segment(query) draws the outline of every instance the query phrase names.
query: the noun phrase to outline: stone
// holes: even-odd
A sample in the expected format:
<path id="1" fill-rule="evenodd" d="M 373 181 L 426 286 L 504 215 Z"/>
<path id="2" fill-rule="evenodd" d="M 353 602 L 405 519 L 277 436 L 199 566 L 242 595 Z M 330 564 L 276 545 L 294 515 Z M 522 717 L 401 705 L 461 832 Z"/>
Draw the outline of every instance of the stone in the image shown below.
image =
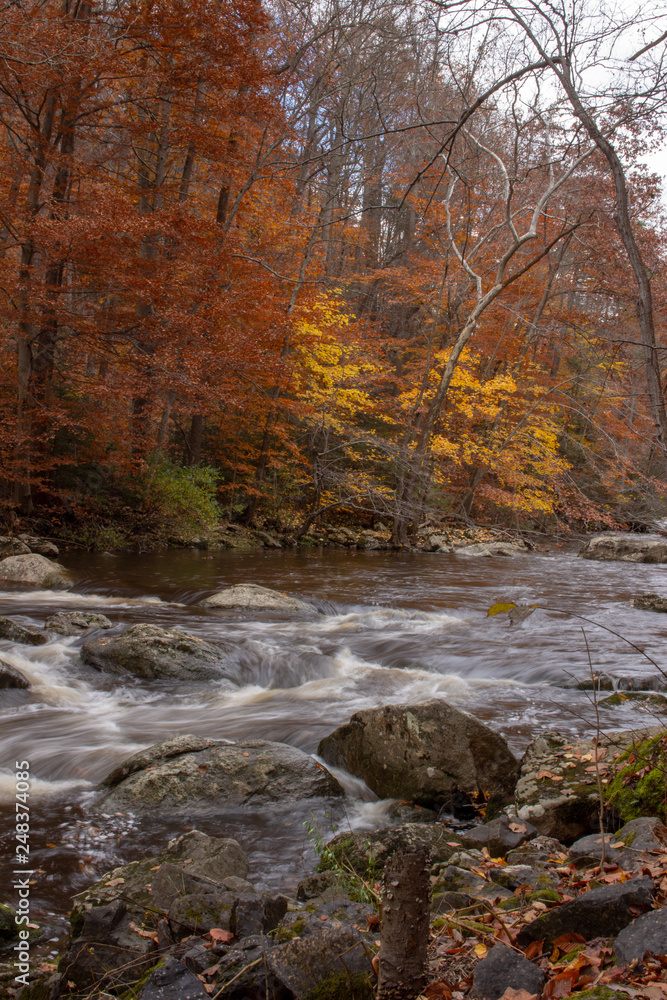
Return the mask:
<path id="1" fill-rule="evenodd" d="M 34 629 L 25 627 L 3 616 L 0 616 L 0 639 L 6 640 L 17 643 L 29 645 L 42 645 L 48 643 L 48 637 L 41 632 Z"/>
<path id="2" fill-rule="evenodd" d="M 475 1000 L 498 1000 L 508 988 L 515 990 L 523 990 L 532 995 L 540 995 L 546 982 L 546 977 L 543 971 L 512 949 L 502 944 L 497 944 L 492 947 L 480 962 L 474 968 L 472 989 L 470 995 Z"/>
<path id="3" fill-rule="evenodd" d="M 241 938 L 269 933 L 277 927 L 285 915 L 288 909 L 288 899 L 282 895 L 255 894 L 251 896 L 241 896 L 236 899 L 233 908 L 231 923 L 231 929 L 237 937 Z"/>
<path id="4" fill-rule="evenodd" d="M 268 966 L 279 983 L 297 997 L 304 997 L 327 983 L 337 981 L 350 983 L 348 995 L 351 999 L 354 993 L 352 986 L 355 980 L 367 980 L 369 984 L 375 981 L 370 959 L 360 933 L 350 926 L 335 926 L 326 922 L 320 929 L 301 938 L 296 938 L 274 947 L 267 957 Z"/>
<path id="5" fill-rule="evenodd" d="M 628 965 L 633 961 L 641 962 L 647 952 L 656 955 L 664 956 L 667 952 L 667 906 L 659 909 L 650 911 L 638 917 L 621 931 L 614 942 L 614 951 L 617 962 L 622 965 Z"/>
<path id="6" fill-rule="evenodd" d="M 65 567 L 38 554 L 23 554 L 4 558 L 0 563 L 0 583 L 36 586 L 48 589 L 69 589 L 72 585 L 72 579 Z"/>
<path id="7" fill-rule="evenodd" d="M 224 885 L 232 891 L 247 891 L 250 884 L 244 881 L 249 869 L 248 859 L 236 840 L 229 838 L 212 837 L 197 830 L 193 830 L 172 839 L 166 849 L 170 858 L 182 863 L 187 862 L 189 871 L 201 874 Z"/>
<path id="8" fill-rule="evenodd" d="M 272 948 L 271 940 L 262 935 L 243 939 L 231 946 L 225 945 L 215 945 L 212 950 L 213 954 L 209 954 L 212 963 L 218 955 L 219 970 L 215 983 L 213 997 L 219 992 L 224 1000 L 266 1000 L 267 996 L 273 1000 L 289 1000 L 292 996 L 275 979 L 268 967 L 267 958 Z"/>
<path id="9" fill-rule="evenodd" d="M 231 609 L 294 611 L 313 612 L 313 607 L 305 602 L 288 596 L 280 592 L 253 584 L 239 584 L 228 588 L 213 595 L 202 602 L 201 606 L 208 608 Z"/>
<path id="10" fill-rule="evenodd" d="M 495 882 L 488 880 L 473 872 L 450 864 L 440 874 L 432 887 L 432 905 L 436 911 L 456 909 L 460 908 L 459 896 L 464 896 L 466 901 L 463 905 L 469 905 L 473 900 L 484 899 L 492 902 L 498 899 L 507 899 L 512 897 L 513 892 Z"/>
<path id="11" fill-rule="evenodd" d="M 22 540 L 9 536 L 0 536 L 0 561 L 8 556 L 15 555 L 30 554 L 30 549 Z"/>
<path id="12" fill-rule="evenodd" d="M 633 734 L 635 737 L 614 762 L 614 774 L 606 783 L 606 802 L 622 822 L 645 817 L 657 817 L 667 825 L 667 804 L 665 794 L 665 775 L 667 771 L 667 729 L 660 727 Z"/>
<path id="13" fill-rule="evenodd" d="M 349 832 L 337 834 L 327 846 L 337 864 L 365 878 L 374 878 L 387 860 L 397 851 L 415 851 L 426 847 L 434 865 L 448 862 L 454 852 L 461 850 L 459 837 L 441 823 L 429 824 L 415 823 L 389 827 L 365 832 Z"/>
<path id="14" fill-rule="evenodd" d="M 59 549 L 53 542 L 48 539 L 42 538 L 27 534 L 20 534 L 19 538 L 30 551 L 53 559 L 57 558 L 59 554 Z"/>
<path id="15" fill-rule="evenodd" d="M 544 732 L 529 745 L 521 762 L 520 776 L 516 786 L 515 797 L 518 817 L 534 825 L 540 834 L 556 838 L 563 843 L 571 843 L 599 828 L 599 798 L 595 771 L 593 765 L 594 741 L 572 739 L 555 732 Z M 644 730 L 600 734 L 599 742 L 600 766 L 605 773 L 618 766 L 617 762 L 628 748 L 650 735 L 665 732 L 658 728 Z"/>
<path id="16" fill-rule="evenodd" d="M 539 836 L 514 850 L 507 853 L 506 860 L 509 865 L 528 865 L 536 869 L 545 870 L 556 865 L 560 865 L 567 860 L 567 848 L 559 841 L 554 838 L 543 836 Z"/>
<path id="17" fill-rule="evenodd" d="M 547 871 L 524 864 L 508 865 L 501 868 L 489 870 L 489 878 L 513 892 L 521 886 L 529 886 L 530 890 L 540 890 L 552 888 L 558 881 L 558 876 Z"/>
<path id="18" fill-rule="evenodd" d="M 155 762 L 144 769 L 136 769 L 136 757 L 121 765 L 121 770 L 130 770 L 127 777 L 117 781 L 118 768 L 104 783 L 113 787 L 97 804 L 96 809 L 104 811 L 136 811 L 192 809 L 246 803 L 258 804 L 343 795 L 343 789 L 334 777 L 309 755 L 289 745 L 258 740 L 232 744 L 221 741 L 207 741 L 206 748 L 174 754 L 167 740 L 169 755 L 166 759 L 161 757 L 161 744 L 148 749 Z"/>
<path id="19" fill-rule="evenodd" d="M 188 937 L 192 935 L 202 936 L 214 928 L 231 931 L 233 907 L 236 901 L 235 894 L 227 892 L 199 891 L 180 895 L 172 901 L 168 911 L 169 926 L 173 934 L 178 938 Z"/>
<path id="20" fill-rule="evenodd" d="M 621 674 L 614 672 L 604 672 L 596 671 L 592 678 L 590 673 L 579 675 L 570 675 L 559 682 L 556 686 L 566 689 L 623 692 L 638 691 L 658 691 L 667 690 L 667 679 L 658 674 L 652 673 L 645 673 Z"/>
<path id="21" fill-rule="evenodd" d="M 648 712 L 652 714 L 656 712 L 663 713 L 667 710 L 667 697 L 663 694 L 640 691 L 619 691 L 599 701 L 599 706 L 609 710 L 625 704 L 630 704 L 642 711 Z"/>
<path id="22" fill-rule="evenodd" d="M 522 929 L 516 939 L 519 946 L 525 949 L 532 941 L 544 939 L 548 948 L 560 934 L 576 933 L 588 940 L 599 937 L 610 937 L 619 934 L 635 917 L 634 908 L 651 906 L 654 895 L 654 885 L 649 877 L 630 879 L 624 883 L 608 885 L 583 893 L 574 899 L 550 910 L 534 920 Z"/>
<path id="23" fill-rule="evenodd" d="M 447 537 L 443 535 L 431 534 L 427 538 L 424 544 L 424 549 L 430 552 L 451 553 L 453 548 Z"/>
<path id="24" fill-rule="evenodd" d="M 626 535 L 602 535 L 596 536 L 588 541 L 579 552 L 579 556 L 584 559 L 606 561 L 622 561 L 638 563 L 662 563 L 667 562 L 667 540 L 663 537 L 646 534 L 638 535 L 630 534 Z"/>
<path id="25" fill-rule="evenodd" d="M 297 900 L 302 902 L 321 897 L 327 890 L 338 887 L 341 882 L 341 878 L 336 872 L 330 871 L 324 871 L 307 877 L 299 882 L 297 888 Z"/>
<path id="26" fill-rule="evenodd" d="M 235 686 L 241 683 L 240 669 L 233 645 L 229 643 L 212 645 L 179 629 L 168 629 L 157 625 L 141 624 L 133 626 L 117 637 L 91 639 L 82 646 L 81 657 L 84 662 L 106 673 L 129 673 L 141 678 L 151 680 L 164 678 L 195 681 L 214 680 L 224 680 Z"/>
<path id="27" fill-rule="evenodd" d="M 47 977 L 38 979 L 25 986 L 21 987 L 15 995 L 15 1000 L 60 1000 L 62 993 L 61 989 L 62 977 L 61 973 L 54 973 Z"/>
<path id="28" fill-rule="evenodd" d="M 504 858 L 509 851 L 515 849 L 536 836 L 537 832 L 536 828 L 529 823 L 516 819 L 510 819 L 507 815 L 503 814 L 489 822 L 475 827 L 469 830 L 459 832 L 458 836 L 465 848 L 474 848 L 479 850 L 486 847 L 492 857 Z"/>
<path id="29" fill-rule="evenodd" d="M 667 850 L 667 829 L 657 817 L 643 817 L 627 822 L 617 833 L 604 835 L 606 861 L 615 863 L 625 870 L 631 870 L 638 865 L 643 854 L 648 851 L 663 853 Z M 587 859 L 598 862 L 602 856 L 602 833 L 596 833 L 580 839 L 571 846 L 568 852 L 570 859 L 576 863 Z"/>
<path id="30" fill-rule="evenodd" d="M 348 724 L 342 726 L 320 742 L 317 754 L 327 762 L 363 779 L 370 788 L 382 798 L 408 799 L 426 807 L 451 805 L 453 792 L 457 791 L 472 795 L 482 791 L 501 802 L 510 801 L 518 773 L 518 764 L 503 738 L 473 717 L 438 699 L 419 704 L 385 706 L 355 713 Z"/>
<path id="31" fill-rule="evenodd" d="M 0 943 L 9 942 L 15 940 L 18 934 L 18 929 L 15 920 L 15 913 L 12 908 L 4 904 L 0 904 Z"/>
<path id="32" fill-rule="evenodd" d="M 654 593 L 645 593 L 634 598 L 631 603 L 634 607 L 640 610 L 646 610 L 656 612 L 667 612 L 667 598 L 658 595 Z"/>
<path id="33" fill-rule="evenodd" d="M 61 612 L 47 619 L 44 626 L 45 630 L 65 636 L 77 636 L 82 635 L 95 628 L 104 629 L 112 628 L 113 624 L 105 615 L 87 612 Z"/>
<path id="34" fill-rule="evenodd" d="M 258 539 L 261 540 L 266 548 L 275 549 L 282 549 L 282 544 L 273 536 L 267 532 L 259 530 L 255 530 L 255 534 Z"/>
<path id="35" fill-rule="evenodd" d="M 18 689 L 30 689 L 31 685 L 28 679 L 24 676 L 22 672 L 0 659 L 0 689 L 7 689 L 11 688 Z"/>
<path id="36" fill-rule="evenodd" d="M 167 955 L 149 976 L 139 993 L 139 1000 L 209 1000 L 209 996 L 205 990 L 202 982 L 189 970 L 185 964 L 172 956 Z"/>

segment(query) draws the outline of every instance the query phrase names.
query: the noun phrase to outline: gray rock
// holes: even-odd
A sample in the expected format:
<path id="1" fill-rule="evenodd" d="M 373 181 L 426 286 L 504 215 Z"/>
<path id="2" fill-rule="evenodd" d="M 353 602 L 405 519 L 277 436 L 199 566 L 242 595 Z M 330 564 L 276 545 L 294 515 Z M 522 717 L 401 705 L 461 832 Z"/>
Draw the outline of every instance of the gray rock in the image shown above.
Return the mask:
<path id="1" fill-rule="evenodd" d="M 138 752 L 117 766 L 101 783 L 100 788 L 113 788 L 126 778 L 133 774 L 150 768 L 154 765 L 180 755 L 201 750 L 218 745 L 222 741 L 215 741 L 191 734 L 185 734 L 151 746 Z"/>
<path id="2" fill-rule="evenodd" d="M 209 996 L 205 990 L 202 982 L 194 975 L 188 969 L 182 962 L 171 956 L 167 955 L 159 966 L 149 976 L 139 994 L 139 1000 L 209 1000 Z"/>
<path id="3" fill-rule="evenodd" d="M 13 555 L 30 554 L 30 548 L 22 541 L 16 538 L 9 536 L 0 536 L 0 561 L 8 556 Z"/>
<path id="4" fill-rule="evenodd" d="M 178 938 L 188 937 L 192 935 L 204 935 L 214 928 L 230 931 L 234 904 L 237 900 L 233 893 L 201 890 L 180 895 L 171 902 L 168 913 L 169 926 L 173 934 Z"/>
<path id="5" fill-rule="evenodd" d="M 470 996 L 476 1000 L 499 1000 L 507 988 L 523 990 L 532 995 L 540 995 L 546 982 L 546 977 L 543 971 L 515 951 L 502 944 L 496 944 L 475 967 L 473 975 L 473 984 Z"/>
<path id="6" fill-rule="evenodd" d="M 592 677 L 588 674 L 565 676 L 556 686 L 566 689 L 624 692 L 637 691 L 661 691 L 667 689 L 667 680 L 658 674 L 646 673 L 620 674 L 614 671 L 610 672 L 596 671 Z"/>
<path id="7" fill-rule="evenodd" d="M 389 857 L 399 850 L 415 851 L 424 848 L 428 849 L 433 865 L 448 862 L 454 852 L 461 850 L 459 836 L 440 823 L 430 824 L 415 823 L 389 827 L 367 832 L 353 832 L 337 834 L 327 845 L 339 865 L 352 870 L 363 877 L 374 877 Z"/>
<path id="8" fill-rule="evenodd" d="M 523 864 L 517 864 L 489 870 L 489 877 L 494 881 L 513 892 L 521 886 L 529 886 L 531 890 L 540 890 L 552 888 L 558 881 L 558 876 L 549 872 Z"/>
<path id="9" fill-rule="evenodd" d="M 634 920 L 633 907 L 649 907 L 653 901 L 654 889 L 652 880 L 647 877 L 630 879 L 624 883 L 605 886 L 585 892 L 576 898 L 543 914 L 522 929 L 517 937 L 517 944 L 524 948 L 533 941 L 544 939 L 548 947 L 560 934 L 577 933 L 588 940 L 598 937 L 613 937 Z"/>
<path id="10" fill-rule="evenodd" d="M 667 952 L 667 906 L 660 909 L 653 910 L 638 917 L 620 932 L 614 943 L 614 950 L 617 962 L 626 966 L 636 959 L 640 963 L 647 952 L 656 955 L 664 956 Z"/>
<path id="11" fill-rule="evenodd" d="M 589 540 L 578 554 L 583 559 L 606 561 L 622 561 L 638 563 L 662 563 L 667 562 L 667 540 L 660 536 L 627 534 L 629 535 L 600 535 Z"/>
<path id="12" fill-rule="evenodd" d="M 428 807 L 450 805 L 454 791 L 475 795 L 481 790 L 506 803 L 512 795 L 518 772 L 518 764 L 503 738 L 473 717 L 438 699 L 419 704 L 385 706 L 356 712 L 349 722 L 321 741 L 317 752 L 326 762 L 342 768 L 363 779 L 374 792 L 384 798 L 408 799 Z"/>
<path id="13" fill-rule="evenodd" d="M 509 851 L 534 838 L 537 834 L 537 830 L 530 823 L 517 819 L 510 819 L 507 815 L 503 814 L 489 822 L 458 834 L 464 847 L 478 849 L 487 848 L 492 857 L 504 858 Z"/>
<path id="14" fill-rule="evenodd" d="M 237 898 L 234 903 L 231 921 L 231 929 L 237 937 L 241 938 L 269 933 L 277 927 L 285 915 L 288 909 L 288 899 L 282 895 L 255 894 L 250 896 L 242 896 Z"/>
<path id="15" fill-rule="evenodd" d="M 49 558 L 57 558 L 59 554 L 59 549 L 53 542 L 48 539 L 42 538 L 27 534 L 22 534 L 18 537 L 28 548 L 32 552 L 42 555 Z"/>
<path id="16" fill-rule="evenodd" d="M 617 864 L 625 870 L 632 870 L 638 865 L 644 852 L 651 851 L 662 853 L 667 849 L 667 829 L 657 817 L 643 817 L 627 822 L 617 833 L 604 835 L 606 860 Z M 571 846 L 568 853 L 571 860 L 578 862 L 588 859 L 599 861 L 602 856 L 602 833 L 596 833 L 580 839 Z"/>
<path id="17" fill-rule="evenodd" d="M 538 836 L 529 842 L 512 851 L 508 852 L 506 859 L 509 865 L 528 865 L 536 869 L 545 870 L 556 865 L 560 865 L 567 860 L 567 849 L 561 842 L 554 838 L 543 836 Z"/>
<path id="18" fill-rule="evenodd" d="M 31 628 L 27 628 L 3 616 L 0 616 L 0 639 L 6 640 L 22 644 L 37 645 L 42 645 L 48 643 L 48 638 L 41 632 Z"/>
<path id="19" fill-rule="evenodd" d="M 460 908 L 459 896 L 465 896 L 466 902 L 462 905 L 467 905 L 471 902 L 478 899 L 484 899 L 492 902 L 498 899 L 509 899 L 514 893 L 498 883 L 488 880 L 473 872 L 450 864 L 441 873 L 432 887 L 433 909 L 440 911 L 444 909 Z"/>
<path id="20" fill-rule="evenodd" d="M 634 598 L 631 603 L 636 609 L 658 612 L 667 612 L 667 598 L 662 597 L 654 593 L 645 593 Z"/>
<path id="21" fill-rule="evenodd" d="M 67 589 L 72 586 L 72 580 L 67 570 L 61 565 L 37 554 L 23 554 L 4 558 L 0 563 L 0 583 L 5 583 L 35 586 L 51 589 Z"/>
<path id="22" fill-rule="evenodd" d="M 145 770 L 137 769 L 134 757 L 120 768 L 130 770 L 129 776 L 117 782 L 118 768 L 105 782 L 114 784 L 110 792 L 97 803 L 97 808 L 106 811 L 130 810 L 134 811 L 187 809 L 245 803 L 260 804 L 276 801 L 290 801 L 315 797 L 343 795 L 343 789 L 330 773 L 310 756 L 291 746 L 265 741 L 247 741 L 234 744 L 214 742 L 203 749 L 173 754 L 168 740 L 169 758 L 161 758 L 161 744 L 149 749 L 157 761 Z"/>
<path id="23" fill-rule="evenodd" d="M 45 630 L 65 636 L 77 636 L 82 635 L 95 628 L 104 629 L 112 628 L 113 624 L 105 615 L 87 612 L 61 612 L 47 619 L 44 626 Z"/>
<path id="24" fill-rule="evenodd" d="M 255 530 L 256 537 L 261 540 L 266 548 L 275 549 L 282 549 L 282 544 L 273 536 L 267 532 L 259 530 Z"/>
<path id="25" fill-rule="evenodd" d="M 15 920 L 15 913 L 12 908 L 4 904 L 0 904 L 0 943 L 4 943 L 12 941 L 16 939 L 18 935 L 18 929 Z"/>
<path id="26" fill-rule="evenodd" d="M 424 544 L 425 551 L 444 553 L 450 553 L 454 550 L 446 536 L 435 534 L 429 535 Z"/>
<path id="27" fill-rule="evenodd" d="M 83 661 L 99 670 L 109 673 L 129 673 L 144 679 L 169 678 L 198 681 L 223 679 L 235 685 L 241 683 L 240 668 L 233 655 L 234 650 L 231 644 L 213 645 L 178 629 L 168 629 L 155 625 L 143 624 L 133 626 L 118 637 L 91 639 L 83 645 L 81 653 Z"/>
<path id="28" fill-rule="evenodd" d="M 337 873 L 332 871 L 324 871 L 310 876 L 300 881 L 297 887 L 297 900 L 302 902 L 320 898 L 329 889 L 339 887 L 341 879 Z"/>
<path id="29" fill-rule="evenodd" d="M 285 991 L 268 969 L 267 959 L 272 947 L 270 939 L 262 935 L 243 939 L 232 947 L 225 945 L 214 945 L 212 959 L 218 954 L 220 971 L 216 980 L 214 994 L 220 990 L 224 1000 L 266 1000 L 267 996 L 273 1000 L 288 1000 L 292 995 Z"/>
<path id="30" fill-rule="evenodd" d="M 208 608 L 287 611 L 301 611 L 314 612 L 312 606 L 298 599 L 289 597 L 283 593 L 253 584 L 239 584 L 228 588 L 213 595 L 202 602 L 202 606 Z"/>
<path id="31" fill-rule="evenodd" d="M 0 659 L 0 689 L 29 689 L 31 685 L 27 678 L 21 672 L 4 661 Z"/>
<path id="32" fill-rule="evenodd" d="M 353 996 L 353 983 L 366 980 L 370 983 L 374 981 L 372 966 L 361 936 L 358 931 L 349 926 L 335 926 L 328 922 L 317 931 L 300 938 L 296 938 L 274 948 L 267 957 L 269 968 L 279 983 L 297 997 L 304 997 L 311 992 L 325 985 L 339 983 L 339 988 L 348 983 L 349 995 Z"/>

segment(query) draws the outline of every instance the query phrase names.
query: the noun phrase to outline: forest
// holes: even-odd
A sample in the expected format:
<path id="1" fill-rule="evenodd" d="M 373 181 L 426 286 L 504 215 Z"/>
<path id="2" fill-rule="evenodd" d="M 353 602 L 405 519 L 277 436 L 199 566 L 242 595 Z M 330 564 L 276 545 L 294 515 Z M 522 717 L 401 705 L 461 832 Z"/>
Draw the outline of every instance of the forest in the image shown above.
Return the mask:
<path id="1" fill-rule="evenodd" d="M 222 519 L 305 535 L 317 519 L 391 524 L 393 545 L 407 545 L 423 524 L 496 525 L 546 533 L 643 526 L 667 514 L 667 417 L 664 394 L 666 296 L 664 207 L 660 177 L 651 171 L 667 125 L 664 7 L 559 1 L 547 5 L 524 0 L 162 0 L 13 0 L 3 7 L 0 71 L 0 324 L 0 499 L 4 520 L 105 548 L 138 533 L 155 541 L 205 535 Z"/>

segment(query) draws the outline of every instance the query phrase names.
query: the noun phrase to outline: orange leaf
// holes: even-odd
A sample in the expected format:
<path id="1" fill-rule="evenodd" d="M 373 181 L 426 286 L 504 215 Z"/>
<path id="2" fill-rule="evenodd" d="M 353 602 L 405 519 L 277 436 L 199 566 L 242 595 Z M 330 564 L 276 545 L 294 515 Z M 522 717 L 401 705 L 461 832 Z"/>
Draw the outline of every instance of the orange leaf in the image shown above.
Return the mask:
<path id="1" fill-rule="evenodd" d="M 208 935 L 215 941 L 227 942 L 233 939 L 234 935 L 230 932 L 219 928 L 213 928 L 208 931 Z"/>

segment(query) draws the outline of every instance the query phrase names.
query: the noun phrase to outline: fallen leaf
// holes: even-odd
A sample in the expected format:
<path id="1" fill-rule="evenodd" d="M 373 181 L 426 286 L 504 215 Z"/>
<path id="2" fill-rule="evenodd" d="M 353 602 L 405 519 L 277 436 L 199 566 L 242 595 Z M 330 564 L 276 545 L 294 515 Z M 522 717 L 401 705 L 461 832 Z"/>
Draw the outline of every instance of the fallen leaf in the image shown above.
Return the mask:
<path id="1" fill-rule="evenodd" d="M 141 937 L 144 938 L 150 939 L 157 943 L 158 939 L 158 935 L 155 931 L 151 931 L 145 930 L 141 928 L 131 921 L 129 925 L 132 930 Z"/>
<path id="2" fill-rule="evenodd" d="M 125 880 L 124 878 L 117 878 L 109 881 L 104 884 L 109 887 L 113 887 L 117 885 L 124 884 Z"/>
<path id="3" fill-rule="evenodd" d="M 488 950 L 486 945 L 482 942 L 478 942 L 473 948 L 474 954 L 481 958 L 482 958 L 486 955 Z"/>
<path id="4" fill-rule="evenodd" d="M 516 990 L 510 987 L 509 986 L 498 1000 L 536 1000 L 538 994 L 531 994 L 527 991 L 523 989 Z"/>
<path id="5" fill-rule="evenodd" d="M 213 928 L 208 931 L 208 935 L 215 941 L 228 942 L 233 939 L 234 935 L 230 932 L 220 928 Z"/>
<path id="6" fill-rule="evenodd" d="M 439 982 L 432 982 L 426 987 L 421 995 L 427 999 L 425 1000 L 452 1000 L 452 991 L 450 986 L 441 981 Z"/>
<path id="7" fill-rule="evenodd" d="M 509 825 L 509 829 L 517 833 L 522 833 L 522 834 L 527 832 L 527 828 L 525 824 L 521 823 L 511 822 Z"/>

